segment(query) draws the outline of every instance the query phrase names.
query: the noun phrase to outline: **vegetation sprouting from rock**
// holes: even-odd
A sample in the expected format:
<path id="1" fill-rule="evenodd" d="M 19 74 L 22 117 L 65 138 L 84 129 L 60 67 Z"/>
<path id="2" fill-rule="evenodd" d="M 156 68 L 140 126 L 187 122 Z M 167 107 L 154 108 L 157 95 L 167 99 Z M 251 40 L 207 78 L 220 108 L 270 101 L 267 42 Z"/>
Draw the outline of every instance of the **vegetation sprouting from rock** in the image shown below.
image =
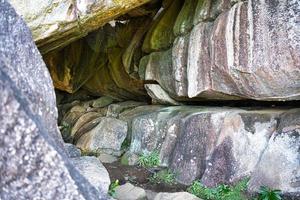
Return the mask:
<path id="1" fill-rule="evenodd" d="M 119 180 L 116 180 L 110 184 L 108 193 L 111 197 L 115 197 L 116 191 L 116 189 L 119 185 L 120 187 Z"/>
<path id="2" fill-rule="evenodd" d="M 265 186 L 261 186 L 260 189 L 258 197 L 253 200 L 279 200 L 283 199 L 281 197 L 281 190 L 275 190 L 277 189 L 272 190 L 271 188 Z"/>
<path id="3" fill-rule="evenodd" d="M 158 172 L 155 172 L 149 179 L 150 182 L 156 184 L 160 184 L 162 183 L 170 185 L 174 184 L 176 180 L 175 179 L 175 174 L 169 169 L 164 169 Z"/>
<path id="4" fill-rule="evenodd" d="M 208 200 L 246 200 L 244 193 L 246 191 L 247 187 L 248 179 L 245 179 L 233 186 L 229 186 L 224 184 L 222 184 L 214 188 L 208 188 L 198 181 L 193 182 L 193 184 L 186 190 L 189 192 L 200 198 L 202 198 Z"/>
<path id="5" fill-rule="evenodd" d="M 156 151 L 152 151 L 154 152 L 146 153 L 142 154 L 139 158 L 138 161 L 138 165 L 146 168 L 156 167 L 160 164 L 159 153 Z"/>
<path id="6" fill-rule="evenodd" d="M 246 194 L 247 189 L 249 180 L 249 178 L 245 178 L 235 184 L 231 186 L 225 184 L 221 184 L 216 187 L 212 188 L 209 188 L 205 186 L 199 181 L 194 181 L 193 184 L 186 190 L 190 193 L 193 194 L 198 197 L 207 200 L 250 200 L 251 198 L 249 198 Z M 281 200 L 281 191 L 279 190 L 274 189 L 274 190 L 265 186 L 261 186 L 257 197 L 252 198 L 252 199 L 253 200 Z"/>

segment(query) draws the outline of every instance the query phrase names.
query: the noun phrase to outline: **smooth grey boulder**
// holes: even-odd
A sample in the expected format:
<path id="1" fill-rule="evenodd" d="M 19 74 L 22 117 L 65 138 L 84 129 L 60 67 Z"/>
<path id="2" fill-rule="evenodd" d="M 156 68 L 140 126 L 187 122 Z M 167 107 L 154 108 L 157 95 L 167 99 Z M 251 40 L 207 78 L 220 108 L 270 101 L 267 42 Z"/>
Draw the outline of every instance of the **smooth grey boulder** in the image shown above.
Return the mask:
<path id="1" fill-rule="evenodd" d="M 81 156 L 83 157 L 72 158 L 72 161 L 74 165 L 79 171 L 95 188 L 101 192 L 102 190 L 106 193 L 108 192 L 110 183 L 111 183 L 110 178 L 108 172 L 105 167 L 104 167 L 100 161 L 100 160 L 95 157 L 91 156 Z"/>
<path id="2" fill-rule="evenodd" d="M 69 160 L 67 155 L 64 149 L 62 140 L 56 123 L 57 117 L 54 89 L 47 69 L 33 41 L 29 30 L 21 18 L 17 15 L 12 7 L 5 0 L 0 0 L 0 88 L 1 92 L 0 99 L 0 136 L 0 199 L 18 199 L 22 200 L 29 199 L 107 199 L 106 195 L 102 192 L 96 190 L 74 167 Z"/>

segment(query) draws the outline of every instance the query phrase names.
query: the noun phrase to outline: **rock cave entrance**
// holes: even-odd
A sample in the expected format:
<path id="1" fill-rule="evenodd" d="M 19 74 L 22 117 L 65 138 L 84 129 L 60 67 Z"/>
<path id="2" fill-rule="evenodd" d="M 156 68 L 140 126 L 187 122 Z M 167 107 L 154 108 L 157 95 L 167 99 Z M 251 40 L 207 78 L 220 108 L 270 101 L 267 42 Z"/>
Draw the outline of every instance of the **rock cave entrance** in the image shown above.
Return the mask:
<path id="1" fill-rule="evenodd" d="M 299 27 L 300 1 L 292 0 L 126 0 L 108 0 L 94 1 L 72 0 L 55 1 L 35 0 L 0 0 L 0 199 L 69 199 L 104 200 L 112 198 L 119 200 L 180 200 L 185 199 L 202 200 L 248 200 L 252 199 L 277 200 L 283 199 L 292 200 L 300 199 L 300 38 Z"/>
<path id="2" fill-rule="evenodd" d="M 196 180 L 209 187 L 214 187 L 221 183 L 232 184 L 246 177 L 250 177 L 248 190 L 252 195 L 263 185 L 282 190 L 287 199 L 299 195 L 299 150 L 300 84 L 299 51 L 293 43 L 300 43 L 289 37 L 296 28 L 288 12 L 300 9 L 284 0 L 274 4 L 269 1 L 264 4 L 260 1 L 210 0 L 167 0 L 151 2 L 127 12 L 75 41 L 63 43 L 63 47 L 51 49 L 55 44 L 48 43 L 40 46 L 43 58 L 50 72 L 56 91 L 59 116 L 58 122 L 65 143 L 71 143 L 81 150 L 81 156 L 93 156 L 102 162 L 111 175 L 101 180 L 106 191 L 110 182 L 114 182 L 118 179 L 121 184 L 130 183 L 145 189 L 136 188 L 136 194 L 147 195 L 149 200 L 159 192 L 176 192 L 183 191 Z M 165 170 L 172 179 L 172 184 L 153 178 Z M 160 161 L 148 167 L 143 164 L 143 157 L 150 159 L 152 154 Z M 70 144 L 71 156 L 78 157 L 78 149 Z M 117 197 L 121 200 L 124 192 Z M 282 29 L 291 31 L 277 32 Z"/>

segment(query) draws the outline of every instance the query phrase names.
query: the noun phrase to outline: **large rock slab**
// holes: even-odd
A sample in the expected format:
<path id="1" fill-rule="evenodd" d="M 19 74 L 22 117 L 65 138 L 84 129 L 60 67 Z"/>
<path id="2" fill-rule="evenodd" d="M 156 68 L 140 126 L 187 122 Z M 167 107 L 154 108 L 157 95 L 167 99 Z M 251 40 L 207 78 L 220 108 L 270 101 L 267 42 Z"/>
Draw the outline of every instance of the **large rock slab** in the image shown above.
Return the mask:
<path id="1" fill-rule="evenodd" d="M 270 138 L 269 143 L 266 149 L 262 155 L 251 177 L 249 186 L 250 190 L 255 191 L 259 189 L 258 185 L 266 185 L 272 188 L 281 188 L 288 193 L 287 197 L 291 196 L 296 199 L 300 198 L 300 138 L 300 109 L 294 109 L 288 112 L 287 112 L 282 115 L 278 128 L 275 134 Z"/>
<path id="2" fill-rule="evenodd" d="M 252 190 L 256 190 L 262 185 L 280 189 L 286 194 L 293 196 L 298 195 L 299 145 L 298 131 L 299 127 L 299 109 L 292 110 L 264 109 L 252 109 L 205 107 L 188 106 L 176 106 L 159 108 L 146 114 L 142 113 L 131 118 L 131 144 L 130 149 L 126 156 L 128 160 L 134 156 L 155 151 L 159 152 L 160 166 L 169 167 L 174 173 L 178 182 L 188 185 L 198 178 L 205 186 L 213 187 L 222 183 L 230 184 L 238 181 L 246 177 L 252 177 L 251 182 L 251 186 Z M 271 163 L 273 167 L 266 167 Z M 279 177 L 275 179 L 272 177 Z"/>
<path id="3" fill-rule="evenodd" d="M 170 50 L 152 53 L 149 58 L 147 64 L 143 63 L 146 68 L 146 80 L 157 81 L 164 90 L 176 100 L 225 99 L 229 100 L 242 99 L 250 99 L 270 101 L 300 100 L 300 88 L 298 82 L 300 75 L 300 55 L 299 50 L 300 42 L 297 15 L 300 11 L 300 2 L 283 1 L 267 2 L 258 0 L 244 1 L 235 4 L 231 8 L 232 1 L 224 0 L 222 1 L 199 1 L 195 15 L 193 29 L 183 37 L 179 36 L 174 42 L 172 48 L 173 53 L 171 56 Z"/>
<path id="4" fill-rule="evenodd" d="M 57 114 L 55 106 L 55 95 L 50 76 L 33 41 L 29 30 L 23 21 L 6 1 L 0 0 L 0 87 L 1 91 L 0 100 L 0 131 L 1 135 L 0 142 L 0 199 L 106 199 L 106 195 L 102 192 L 96 190 L 74 167 L 69 160 L 67 155 L 64 150 L 63 144 L 56 124 Z"/>
<path id="5" fill-rule="evenodd" d="M 260 160 L 263 153 L 266 148 L 271 137 L 274 133 L 279 123 L 279 115 L 281 111 L 277 112 L 276 110 L 271 111 L 264 110 L 262 111 L 251 111 L 236 113 L 232 112 L 227 114 L 219 126 L 219 135 L 212 152 L 210 153 L 206 168 L 201 180 L 206 186 L 214 187 L 221 183 L 233 183 L 245 177 L 250 177 L 257 164 Z M 276 173 L 275 170 L 269 173 Z"/>
<path id="6" fill-rule="evenodd" d="M 149 0 L 133 0 L 119 1 L 121 0 L 113 1 L 109 0 L 97 1 L 88 1 L 70 0 L 56 1 L 34 0 L 36 1 L 28 0 L 8 0 L 14 7 L 20 15 L 24 18 L 31 30 L 35 41 L 40 50 L 44 53 L 48 52 L 57 48 L 65 46 L 71 42 L 84 36 L 91 31 L 95 30 L 117 17 L 145 3 L 149 2 Z"/>
<path id="7" fill-rule="evenodd" d="M 240 109 L 224 108 L 213 108 L 181 106 L 177 107 L 167 107 L 151 113 L 145 114 L 135 117 L 132 121 L 132 142 L 130 148 L 130 152 L 136 154 L 141 154 L 154 151 L 159 151 L 162 166 L 168 166 L 175 172 L 177 180 L 182 183 L 187 185 L 191 184 L 194 179 L 202 177 L 202 181 L 207 185 L 212 186 L 221 182 L 229 182 L 250 175 L 259 159 L 261 154 L 267 145 L 270 137 L 275 130 L 277 123 L 276 119 L 282 111 L 270 110 L 252 111 L 248 111 Z M 253 150 L 251 146 L 257 146 Z"/>

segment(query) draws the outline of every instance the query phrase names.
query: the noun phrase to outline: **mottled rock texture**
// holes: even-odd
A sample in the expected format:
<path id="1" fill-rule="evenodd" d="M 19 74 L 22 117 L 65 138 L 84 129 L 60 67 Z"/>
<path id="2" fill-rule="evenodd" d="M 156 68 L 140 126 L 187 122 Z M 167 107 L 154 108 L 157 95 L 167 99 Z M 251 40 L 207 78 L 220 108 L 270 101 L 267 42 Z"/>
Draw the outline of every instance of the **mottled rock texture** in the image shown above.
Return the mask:
<path id="1" fill-rule="evenodd" d="M 185 192 L 179 192 L 175 193 L 159 193 L 155 196 L 154 200 L 201 200 L 201 199 L 189 193 Z"/>
<path id="2" fill-rule="evenodd" d="M 9 1 L 17 11 L 19 15 L 21 15 L 27 23 L 31 30 L 35 41 L 40 50 L 44 53 L 66 45 L 75 40 L 83 37 L 92 31 L 102 26 L 117 17 L 149 1 L 150 0 L 103 0 L 99 1 L 81 0 L 57 0 L 53 1 L 47 0 L 9 0 Z"/>
<path id="3" fill-rule="evenodd" d="M 296 199 L 300 198 L 299 187 L 300 189 L 300 137 L 300 120 L 299 109 L 294 109 L 281 115 L 281 119 L 277 129 L 270 139 L 267 147 L 261 156 L 260 162 L 257 165 L 253 173 L 249 186 L 251 190 L 258 190 L 257 185 L 268 185 L 272 188 L 281 188 L 285 191 L 289 192 L 288 196 L 290 196 Z"/>
<path id="4" fill-rule="evenodd" d="M 129 183 L 127 183 L 123 185 L 117 187 L 115 193 L 115 198 L 119 200 L 143 200 L 147 199 L 145 190 L 143 188 L 137 187 Z"/>
<path id="5" fill-rule="evenodd" d="M 55 95 L 50 76 L 34 43 L 30 32 L 21 18 L 17 15 L 12 7 L 5 0 L 0 0 L 0 88 L 1 92 L 0 99 L 0 161 L 0 199 L 107 199 L 104 193 L 98 191 L 84 178 L 79 173 L 73 166 L 69 160 L 64 150 L 62 140 L 56 124 L 57 115 L 57 111 L 55 107 Z"/>
<path id="6" fill-rule="evenodd" d="M 245 99 L 268 100 L 287 100 L 300 99 L 300 89 L 299 85 L 300 67 L 299 53 L 300 41 L 299 25 L 296 14 L 300 12 L 300 1 L 267 1 L 253 0 L 245 2 L 240 2 L 231 7 L 230 1 L 198 1 L 204 3 L 196 11 L 193 29 L 184 36 L 179 36 L 174 42 L 172 49 L 172 54 L 167 52 L 153 53 L 158 60 L 149 59 L 146 71 L 146 80 L 156 80 L 165 91 L 179 101 L 182 97 L 191 98 L 222 99 Z M 168 74 L 168 78 L 163 77 L 162 74 Z M 153 76 L 147 77 L 150 72 Z M 169 60 L 173 61 L 171 66 Z"/>
<path id="7" fill-rule="evenodd" d="M 114 27 L 108 24 L 102 28 L 91 33 L 86 37 L 77 41 L 62 49 L 53 51 L 43 56 L 49 69 L 56 88 L 73 94 L 81 88 L 85 88 L 91 94 L 97 96 L 110 96 L 116 99 L 122 99 L 143 100 L 147 99 L 143 81 L 139 78 L 137 65 L 141 56 L 141 51 L 140 47 L 142 38 L 145 34 L 145 29 L 150 20 L 147 16 L 124 23 L 117 22 Z"/>
<path id="8" fill-rule="evenodd" d="M 108 106 L 108 111 L 109 117 L 101 117 L 91 121 L 84 125 L 75 141 L 78 147 L 92 151 L 98 150 L 100 154 L 104 152 L 118 156 L 118 151 L 122 151 L 123 141 L 127 148 L 130 142 L 129 150 L 121 157 L 121 163 L 127 165 L 137 164 L 139 156 L 155 151 L 159 152 L 160 167 L 169 167 L 175 175 L 177 181 L 188 186 L 195 180 L 199 180 L 207 186 L 214 187 L 222 183 L 231 184 L 247 177 L 251 177 L 249 191 L 256 192 L 262 184 L 274 188 L 281 189 L 286 197 L 298 198 L 299 194 L 299 145 L 299 125 L 300 109 L 280 108 L 282 109 L 253 107 L 243 108 L 221 107 L 187 106 L 138 105 L 134 102 L 115 103 Z M 93 112 L 82 114 L 75 124 L 79 123 L 81 118 Z M 109 114 L 114 109 L 117 115 Z M 78 106 L 74 106 L 71 110 L 78 110 Z"/>
<path id="9" fill-rule="evenodd" d="M 161 166 L 167 166 L 175 173 L 177 181 L 184 184 L 189 185 L 196 179 L 201 179 L 201 182 L 208 186 L 212 187 L 222 183 L 230 184 L 246 177 L 251 177 L 252 191 L 257 190 L 261 185 L 265 185 L 283 190 L 285 194 L 292 194 L 293 197 L 299 195 L 299 136 L 299 122 L 300 110 L 253 109 L 247 110 L 235 108 L 227 108 L 184 106 L 158 108 L 147 113 L 136 114 L 128 123 L 131 127 L 131 145 L 127 157 L 133 156 L 155 151 L 159 152 Z M 131 110 L 132 113 L 137 112 L 138 108 Z M 122 115 L 126 118 L 126 112 Z"/>
<path id="10" fill-rule="evenodd" d="M 134 18 L 121 18 L 114 24 L 106 26 L 73 43 L 60 51 L 51 52 L 43 57 L 49 67 L 56 87 L 62 90 L 73 93 L 82 87 L 88 90 L 95 95 L 106 95 L 121 99 L 145 99 L 145 85 L 148 95 L 152 98 L 154 103 L 173 104 L 180 102 L 211 99 L 216 100 L 238 100 L 251 99 L 269 101 L 300 100 L 300 94 L 299 80 L 300 74 L 300 32 L 298 16 L 300 6 L 300 2 L 296 0 L 276 0 L 272 1 L 254 0 L 245 1 L 217 0 L 180 1 L 175 0 L 157 6 L 161 8 L 155 15 L 144 15 Z"/>

